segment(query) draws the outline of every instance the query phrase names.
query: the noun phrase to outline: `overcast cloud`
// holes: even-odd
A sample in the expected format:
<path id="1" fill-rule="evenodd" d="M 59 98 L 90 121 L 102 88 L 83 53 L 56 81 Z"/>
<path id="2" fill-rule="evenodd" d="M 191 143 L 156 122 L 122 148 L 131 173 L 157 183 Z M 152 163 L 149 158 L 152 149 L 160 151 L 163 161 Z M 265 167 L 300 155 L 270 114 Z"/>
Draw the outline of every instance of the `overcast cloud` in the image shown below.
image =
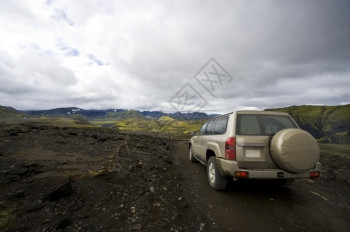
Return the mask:
<path id="1" fill-rule="evenodd" d="M 210 113 L 225 113 L 239 108 L 258 109 L 307 104 L 337 105 L 350 103 L 350 13 L 350 2 L 337 0 L 291 1 L 201 1 L 72 1 L 68 0 L 24 1 L 0 1 L 0 105 L 12 106 L 18 109 L 44 109 L 73 106 L 89 109 L 101 109 L 114 108 L 175 111 L 182 109 L 168 103 L 184 96 L 186 88 L 190 86 L 188 94 L 195 94 L 192 110 L 199 110 Z M 215 59 L 228 75 L 220 80 L 210 76 L 215 86 L 214 92 L 200 84 L 194 77 L 211 58 Z M 208 67 L 201 70 L 199 80 L 203 80 L 205 70 L 209 73 L 212 67 L 210 62 Z M 229 74 L 233 80 L 228 82 Z"/>

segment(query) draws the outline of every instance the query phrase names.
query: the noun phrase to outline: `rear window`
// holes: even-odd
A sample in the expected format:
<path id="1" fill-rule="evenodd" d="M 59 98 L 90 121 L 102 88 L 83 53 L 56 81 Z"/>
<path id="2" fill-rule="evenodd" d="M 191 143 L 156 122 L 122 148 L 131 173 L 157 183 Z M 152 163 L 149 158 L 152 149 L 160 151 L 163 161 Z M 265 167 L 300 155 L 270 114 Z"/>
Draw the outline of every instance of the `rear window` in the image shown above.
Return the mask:
<path id="1" fill-rule="evenodd" d="M 236 129 L 237 127 L 236 135 L 271 135 L 276 133 L 281 130 L 289 128 L 297 128 L 297 125 L 293 122 L 289 116 L 279 115 L 256 115 L 242 114 L 238 114 L 237 117 L 237 124 Z"/>
<path id="2" fill-rule="evenodd" d="M 260 125 L 259 124 L 258 119 L 256 115 L 238 115 L 238 133 L 236 134 L 247 135 L 258 135 L 262 134 L 261 131 Z"/>

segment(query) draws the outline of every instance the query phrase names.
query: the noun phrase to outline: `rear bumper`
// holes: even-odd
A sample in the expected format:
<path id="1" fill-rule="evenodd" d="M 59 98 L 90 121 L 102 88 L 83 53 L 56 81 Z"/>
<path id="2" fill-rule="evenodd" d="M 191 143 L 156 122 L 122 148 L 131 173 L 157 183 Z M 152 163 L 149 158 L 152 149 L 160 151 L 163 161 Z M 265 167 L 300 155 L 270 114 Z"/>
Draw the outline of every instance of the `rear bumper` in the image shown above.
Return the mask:
<path id="1" fill-rule="evenodd" d="M 321 163 L 317 161 L 315 169 L 307 171 L 308 172 L 302 173 L 291 173 L 281 169 L 240 169 L 237 162 L 235 161 L 227 160 L 219 158 L 217 158 L 217 163 L 221 170 L 223 175 L 229 176 L 236 177 L 235 172 L 239 171 L 248 172 L 248 178 L 255 179 L 287 179 L 306 178 L 310 178 L 310 172 L 317 171 L 321 172 Z"/>

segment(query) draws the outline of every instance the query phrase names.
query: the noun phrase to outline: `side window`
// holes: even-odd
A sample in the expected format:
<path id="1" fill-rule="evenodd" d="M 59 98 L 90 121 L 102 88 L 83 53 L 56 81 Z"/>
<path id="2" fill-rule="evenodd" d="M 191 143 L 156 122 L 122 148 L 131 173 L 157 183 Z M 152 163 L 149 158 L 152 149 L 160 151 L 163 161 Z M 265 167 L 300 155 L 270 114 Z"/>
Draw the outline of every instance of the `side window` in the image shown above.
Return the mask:
<path id="1" fill-rule="evenodd" d="M 206 129 L 205 132 L 206 135 L 208 135 L 212 134 L 212 129 L 214 122 L 215 121 L 210 121 L 210 123 L 209 121 Z"/>
<path id="2" fill-rule="evenodd" d="M 224 134 L 226 131 L 227 127 L 228 117 L 224 117 L 217 119 L 215 122 L 214 130 L 214 134 Z"/>
<path id="3" fill-rule="evenodd" d="M 207 126 L 207 123 L 205 123 L 205 125 L 204 123 L 199 131 L 198 135 L 203 135 Z"/>
<path id="4" fill-rule="evenodd" d="M 261 130 L 259 124 L 258 119 L 256 115 L 238 115 L 237 128 L 237 134 L 242 135 L 261 135 Z"/>

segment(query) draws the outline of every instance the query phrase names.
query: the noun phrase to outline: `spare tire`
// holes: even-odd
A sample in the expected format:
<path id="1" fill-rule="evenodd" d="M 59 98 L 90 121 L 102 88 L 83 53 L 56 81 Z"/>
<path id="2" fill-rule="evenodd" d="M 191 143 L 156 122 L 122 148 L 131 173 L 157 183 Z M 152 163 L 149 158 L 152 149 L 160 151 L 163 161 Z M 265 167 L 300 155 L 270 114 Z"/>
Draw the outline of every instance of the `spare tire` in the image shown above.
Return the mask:
<path id="1" fill-rule="evenodd" d="M 290 172 L 297 173 L 302 173 L 314 168 L 316 164 L 319 160 L 320 152 L 318 142 L 314 139 L 312 135 L 305 131 L 300 129 L 285 129 L 280 131 L 273 136 L 271 140 L 270 147 L 270 152 L 273 160 L 280 168 Z"/>

